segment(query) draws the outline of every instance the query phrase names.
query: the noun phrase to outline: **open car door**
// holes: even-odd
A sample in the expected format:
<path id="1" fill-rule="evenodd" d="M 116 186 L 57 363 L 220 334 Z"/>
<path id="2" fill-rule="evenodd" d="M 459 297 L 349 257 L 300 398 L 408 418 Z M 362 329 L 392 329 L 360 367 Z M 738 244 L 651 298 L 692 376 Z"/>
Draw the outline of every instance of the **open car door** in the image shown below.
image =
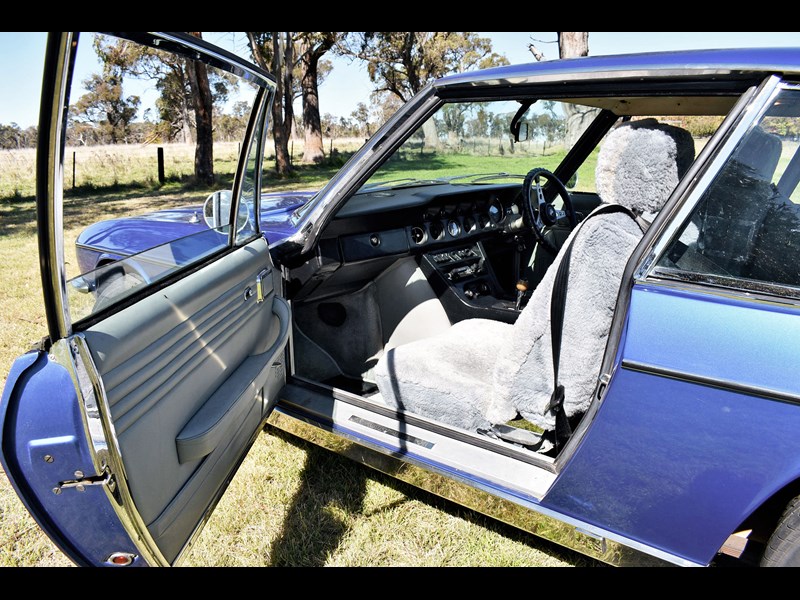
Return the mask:
<path id="1" fill-rule="evenodd" d="M 81 565 L 173 565 L 203 525 L 261 428 L 285 380 L 284 358 L 291 318 L 289 305 L 280 297 L 280 274 L 273 268 L 267 242 L 258 222 L 264 140 L 274 84 L 269 75 L 243 60 L 188 34 L 120 34 L 98 36 L 51 33 L 46 55 L 37 162 L 38 228 L 41 270 L 49 334 L 38 347 L 14 362 L 0 405 L 2 462 L 10 481 L 41 527 L 72 560 Z M 130 254 L 106 252 L 90 271 L 73 272 L 85 262 L 70 233 L 74 214 L 66 210 L 63 189 L 69 105 L 77 101 L 80 73 L 72 74 L 77 54 L 91 52 L 91 46 L 155 57 L 150 64 L 179 69 L 188 77 L 187 91 L 223 80 L 238 94 L 248 93 L 252 115 L 242 121 L 241 151 L 230 188 L 214 195 L 205 206 L 206 215 L 193 213 L 188 220 L 196 229 Z M 83 214 L 96 208 L 86 203 Z"/>

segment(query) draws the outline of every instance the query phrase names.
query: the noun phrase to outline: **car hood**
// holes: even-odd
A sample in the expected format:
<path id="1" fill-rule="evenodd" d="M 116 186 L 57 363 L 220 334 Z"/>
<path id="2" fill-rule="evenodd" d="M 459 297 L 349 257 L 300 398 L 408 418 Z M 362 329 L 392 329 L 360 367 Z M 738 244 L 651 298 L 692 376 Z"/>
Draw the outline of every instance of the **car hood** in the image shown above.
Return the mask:
<path id="1" fill-rule="evenodd" d="M 82 231 L 76 240 L 78 246 L 88 247 L 115 256 L 128 256 L 208 229 L 203 217 L 202 204 L 155 211 L 136 216 L 100 221 L 91 225 Z M 263 195 L 260 215 L 261 229 L 271 245 L 295 233 L 296 229 L 292 222 L 291 214 L 305 204 L 316 192 L 310 191 L 299 192 L 274 192 Z"/>

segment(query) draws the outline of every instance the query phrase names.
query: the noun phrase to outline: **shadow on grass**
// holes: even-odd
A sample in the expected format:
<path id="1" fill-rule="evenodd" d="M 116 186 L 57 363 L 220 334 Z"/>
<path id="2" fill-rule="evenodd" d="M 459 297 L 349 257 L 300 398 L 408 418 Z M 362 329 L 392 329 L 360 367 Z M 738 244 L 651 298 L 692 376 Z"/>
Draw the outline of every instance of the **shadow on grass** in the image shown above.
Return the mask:
<path id="1" fill-rule="evenodd" d="M 301 485 L 288 508 L 281 535 L 272 543 L 270 555 L 272 566 L 324 566 L 330 556 L 337 548 L 348 530 L 347 522 L 336 513 L 359 513 L 363 511 L 363 504 L 366 493 L 367 473 L 352 461 L 345 462 L 336 455 L 315 446 L 303 446 L 306 451 L 306 462 L 301 477 Z M 285 440 L 294 444 L 296 439 L 286 435 Z"/>
<path id="2" fill-rule="evenodd" d="M 368 517 L 377 512 L 388 511 L 410 500 L 417 500 L 445 513 L 462 519 L 572 565 L 584 567 L 606 565 L 577 552 L 533 535 L 416 487 L 275 428 L 270 427 L 266 431 L 307 452 L 307 462 L 302 474 L 302 483 L 288 511 L 281 535 L 272 545 L 272 565 L 279 566 L 296 565 L 323 566 L 347 533 L 347 525 L 334 515 L 337 510 Z M 405 498 L 381 507 L 378 511 L 365 511 L 363 504 L 369 479 L 403 494 Z"/>

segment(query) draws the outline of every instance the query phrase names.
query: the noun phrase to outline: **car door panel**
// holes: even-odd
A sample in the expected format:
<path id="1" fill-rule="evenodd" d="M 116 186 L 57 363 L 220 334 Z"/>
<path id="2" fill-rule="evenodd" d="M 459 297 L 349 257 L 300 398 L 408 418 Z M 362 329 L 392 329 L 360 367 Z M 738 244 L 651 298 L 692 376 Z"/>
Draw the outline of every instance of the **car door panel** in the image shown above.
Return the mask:
<path id="1" fill-rule="evenodd" d="M 265 385 L 273 395 L 283 379 L 282 352 L 288 338 L 288 309 L 269 284 L 262 303 L 256 297 L 256 278 L 265 271 L 272 277 L 268 246 L 261 237 L 198 271 L 92 326 L 82 333 L 102 383 L 135 507 L 168 560 L 172 561 L 212 501 L 221 483 L 238 461 L 246 444 L 258 429 L 270 398 L 261 397 Z"/>

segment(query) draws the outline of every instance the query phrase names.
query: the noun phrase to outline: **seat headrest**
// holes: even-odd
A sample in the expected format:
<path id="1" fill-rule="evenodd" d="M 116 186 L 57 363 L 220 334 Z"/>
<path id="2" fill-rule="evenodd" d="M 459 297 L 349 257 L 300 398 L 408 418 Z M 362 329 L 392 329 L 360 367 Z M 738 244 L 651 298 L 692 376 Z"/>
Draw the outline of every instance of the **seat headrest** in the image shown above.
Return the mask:
<path id="1" fill-rule="evenodd" d="M 610 132 L 601 146 L 596 168 L 596 190 L 604 202 L 620 204 L 638 213 L 656 213 L 661 210 L 669 196 L 694 160 L 695 154 L 694 140 L 687 130 L 659 122 L 655 119 L 625 122 Z"/>
<path id="2" fill-rule="evenodd" d="M 767 182 L 771 182 L 780 158 L 782 150 L 782 144 L 780 138 L 776 135 L 768 133 L 759 126 L 755 126 L 744 139 L 743 143 L 737 150 L 734 156 L 735 160 L 751 169 L 754 177 Z"/>

